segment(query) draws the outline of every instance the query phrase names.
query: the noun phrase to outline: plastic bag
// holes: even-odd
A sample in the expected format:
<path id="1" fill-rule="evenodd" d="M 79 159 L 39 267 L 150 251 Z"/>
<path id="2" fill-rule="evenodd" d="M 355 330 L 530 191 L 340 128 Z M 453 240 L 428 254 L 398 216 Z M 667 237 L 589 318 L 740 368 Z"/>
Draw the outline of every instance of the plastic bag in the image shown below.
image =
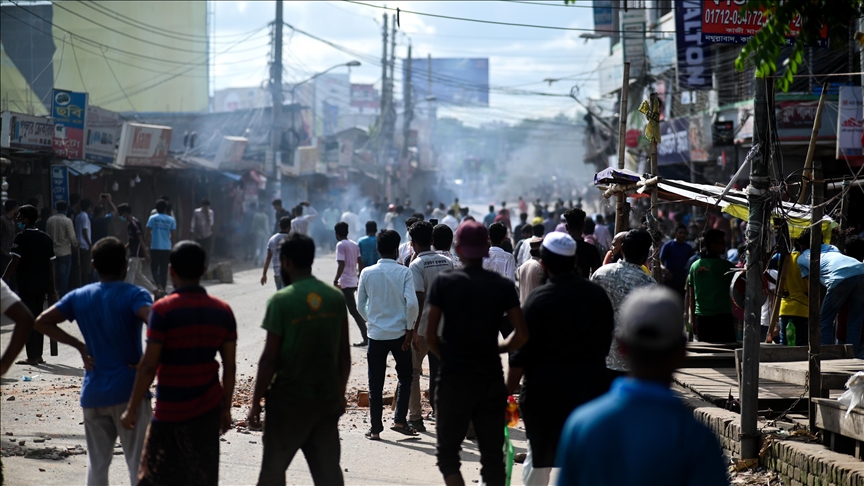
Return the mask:
<path id="1" fill-rule="evenodd" d="M 860 408 L 864 409 L 864 371 L 859 371 L 849 378 L 845 385 L 847 389 L 838 399 L 838 402 L 843 405 L 847 406 L 846 418 L 848 418 L 853 408 Z"/>

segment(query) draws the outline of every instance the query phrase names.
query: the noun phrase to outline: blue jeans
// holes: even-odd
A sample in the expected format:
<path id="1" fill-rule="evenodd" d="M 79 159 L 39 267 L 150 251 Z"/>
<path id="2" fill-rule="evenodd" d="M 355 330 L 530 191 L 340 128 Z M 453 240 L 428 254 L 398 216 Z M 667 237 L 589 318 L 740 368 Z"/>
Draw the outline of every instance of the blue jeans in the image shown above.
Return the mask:
<path id="1" fill-rule="evenodd" d="M 846 343 L 853 345 L 856 358 L 864 358 L 864 349 L 860 344 L 862 328 L 864 321 L 864 274 L 847 278 L 828 290 L 822 303 L 820 318 L 820 335 L 821 345 L 835 344 L 835 331 L 834 322 L 843 305 L 848 301 L 849 307 L 847 326 Z"/>
<path id="2" fill-rule="evenodd" d="M 380 340 L 368 339 L 367 357 L 368 367 L 370 413 L 371 417 L 371 432 L 377 434 L 383 430 L 382 416 L 383 412 L 383 389 L 385 381 L 388 354 L 392 353 L 396 363 L 395 368 L 398 380 L 396 399 L 397 404 L 395 412 L 394 422 L 398 424 L 407 424 L 407 418 L 413 378 L 413 356 L 411 348 L 402 351 L 402 345 L 405 340 L 404 336 L 393 340 Z"/>
<path id="3" fill-rule="evenodd" d="M 57 292 L 60 297 L 64 296 L 69 291 L 69 283 L 72 264 L 72 254 L 64 256 L 57 256 L 54 261 L 55 275 L 55 285 Z"/>
<path id="4" fill-rule="evenodd" d="M 284 288 L 284 285 L 281 276 L 282 275 L 274 274 L 274 280 L 273 278 L 276 288 L 277 292 L 278 291 Z"/>

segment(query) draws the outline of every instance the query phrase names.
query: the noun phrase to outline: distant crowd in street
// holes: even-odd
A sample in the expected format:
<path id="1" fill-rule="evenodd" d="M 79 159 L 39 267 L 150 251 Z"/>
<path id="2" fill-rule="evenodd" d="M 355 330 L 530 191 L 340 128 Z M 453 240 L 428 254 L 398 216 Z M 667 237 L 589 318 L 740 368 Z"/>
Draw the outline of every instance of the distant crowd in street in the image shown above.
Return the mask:
<path id="1" fill-rule="evenodd" d="M 259 485 L 286 484 L 285 474 L 298 449 L 303 451 L 315 484 L 344 484 L 338 422 L 345 409 L 352 346 L 366 349 L 370 421 L 364 437 L 377 442 L 386 434 L 414 437 L 434 426 L 437 464 L 446 485 L 464 485 L 459 454 L 465 439 L 476 439 L 484 484 L 507 484 L 505 414 L 510 395 L 519 406 L 529 443 L 523 469 L 524 484 L 548 485 L 553 467 L 560 467 L 559 484 L 728 484 L 720 445 L 709 429 L 698 422 L 670 388 L 674 371 L 684 362 L 689 332 L 701 342 L 736 343 L 741 315 L 729 294 L 735 268 L 743 264 L 741 223 L 718 211 L 699 216 L 681 206 L 669 205 L 659 219 L 638 215 L 617 235 L 612 215 L 587 215 L 578 202 L 527 203 L 521 196 L 514 207 L 493 204 L 479 222 L 456 198 L 450 206 L 430 201 L 421 209 L 381 201 L 341 211 L 330 202 L 320 214 L 307 200 L 285 210 L 280 199 L 272 200 L 275 226 L 257 203 L 250 206 L 245 257 L 264 268 L 259 284 L 266 285 L 270 271 L 276 291 L 268 301 L 262 325 L 266 332 L 247 423 L 264 431 Z M 3 217 L 3 312 L 17 322 L 1 367 L 4 374 L 26 343 L 28 365 L 42 364 L 43 335 L 79 351 L 86 371 L 81 397 L 88 452 L 88 485 L 106 484 L 116 438 L 121 438 L 131 484 L 217 484 L 219 471 L 219 438 L 232 424 L 237 326 L 229 304 L 207 294 L 200 282 L 212 253 L 214 215 L 206 198 L 192 216 L 192 240 L 178 242 L 169 199 L 159 198 L 146 225 L 139 222 L 126 204 L 115 205 L 107 193 L 97 204 L 75 198 L 56 203 L 53 216 L 7 200 Z M 823 243 L 818 277 L 827 290 L 821 309 L 821 343 L 850 343 L 860 358 L 864 315 L 864 254 L 860 237 L 843 236 L 844 251 Z M 808 334 L 809 233 L 805 231 L 770 258 L 772 268 L 789 265 L 781 301 L 778 343 L 800 346 Z M 332 282 L 311 273 L 316 251 L 333 241 L 337 266 Z M 392 423 L 385 431 L 383 397 L 391 354 L 395 362 L 396 397 Z M 127 245 L 102 229 L 103 223 L 116 215 L 127 225 Z M 423 416 L 420 377 L 428 357 L 431 412 Z M 83 342 L 57 326 L 64 321 L 77 322 Z M 360 331 L 361 341 L 349 342 L 349 314 Z M 656 253 L 662 282 L 650 277 Z M 157 380 L 155 408 L 147 390 Z M 153 282 L 140 269 L 149 259 Z M 763 338 L 769 340 L 770 303 Z M 657 467 L 674 457 L 675 467 Z M 139 339 L 146 323 L 146 347 Z"/>

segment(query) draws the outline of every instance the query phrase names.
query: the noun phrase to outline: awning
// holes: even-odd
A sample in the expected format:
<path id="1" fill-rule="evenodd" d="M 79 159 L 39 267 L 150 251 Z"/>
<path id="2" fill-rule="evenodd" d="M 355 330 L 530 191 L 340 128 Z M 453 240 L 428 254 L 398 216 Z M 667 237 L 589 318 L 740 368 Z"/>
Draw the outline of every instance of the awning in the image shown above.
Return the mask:
<path id="1" fill-rule="evenodd" d="M 72 174 L 78 176 L 95 174 L 102 170 L 103 167 L 81 160 L 63 160 L 64 165 L 66 165 Z"/>
<path id="2" fill-rule="evenodd" d="M 221 174 L 228 178 L 237 182 L 238 182 L 242 179 L 242 175 L 231 173 L 230 172 L 220 171 L 220 175 Z"/>
<path id="3" fill-rule="evenodd" d="M 619 169 L 610 167 L 595 174 L 594 181 L 594 185 L 614 183 L 625 184 L 634 183 L 640 180 L 640 175 L 632 171 L 625 169 Z"/>

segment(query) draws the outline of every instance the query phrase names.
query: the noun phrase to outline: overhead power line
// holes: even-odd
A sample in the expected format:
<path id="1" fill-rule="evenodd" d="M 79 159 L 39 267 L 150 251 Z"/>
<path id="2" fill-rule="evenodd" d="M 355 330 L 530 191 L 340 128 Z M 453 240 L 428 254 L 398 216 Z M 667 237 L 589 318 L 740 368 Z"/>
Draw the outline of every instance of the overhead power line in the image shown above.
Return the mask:
<path id="1" fill-rule="evenodd" d="M 475 19 L 435 14 L 412 11 L 399 8 L 399 13 L 411 14 L 436 18 L 469 22 L 517 27 L 545 29 L 552 30 L 587 32 L 595 32 L 595 29 L 576 28 L 530 24 L 515 23 Z M 348 3 L 356 4 L 378 9 L 393 11 L 397 11 L 396 8 L 374 5 L 354 0 L 342 0 Z M 676 32 L 672 31 L 646 30 L 645 33 L 667 33 L 672 34 Z M 620 30 L 604 30 L 604 32 L 615 33 L 623 33 L 626 31 Z"/>

